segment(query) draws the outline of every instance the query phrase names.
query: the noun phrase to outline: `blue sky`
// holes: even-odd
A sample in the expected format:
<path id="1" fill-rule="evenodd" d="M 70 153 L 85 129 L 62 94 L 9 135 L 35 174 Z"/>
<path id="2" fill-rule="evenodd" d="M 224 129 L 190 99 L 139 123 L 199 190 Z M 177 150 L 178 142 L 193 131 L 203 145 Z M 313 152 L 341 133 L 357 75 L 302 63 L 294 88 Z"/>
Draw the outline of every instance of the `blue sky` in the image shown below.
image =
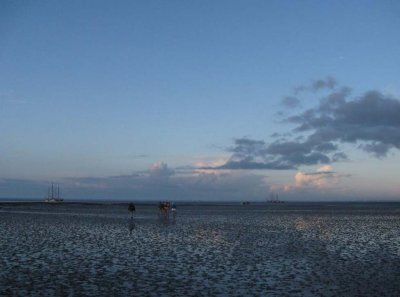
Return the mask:
<path id="1" fill-rule="evenodd" d="M 394 1 L 142 1 L 2 1 L 0 5 L 0 197 L 42 197 L 50 180 L 62 183 L 65 197 L 117 199 L 210 199 L 265 199 L 273 190 L 289 200 L 350 199 L 400 199 L 400 189 L 398 185 L 399 143 L 395 128 L 400 128 L 396 119 L 400 94 L 400 4 Z M 345 87 L 352 89 L 340 106 L 332 106 L 328 116 L 335 119 L 330 129 L 340 133 L 319 142 L 334 145 L 329 154 L 314 143 L 310 148 L 306 136 L 321 135 L 319 127 L 311 125 L 309 130 L 294 132 L 294 128 L 306 123 L 288 119 L 309 110 L 317 111 L 320 102 Z M 371 100 L 383 107 L 359 117 L 347 115 L 356 101 L 358 110 L 369 110 Z M 298 150 L 285 155 L 272 149 L 294 143 Z M 272 168 L 270 161 L 278 159 L 289 168 Z M 341 152 L 347 156 L 338 161 L 332 154 Z M 380 122 L 390 110 L 394 112 L 385 123 Z M 353 134 L 342 138 L 339 134 L 355 129 Z M 379 92 L 370 99 L 364 95 L 369 91 Z M 258 164 L 249 169 L 248 160 Z M 270 136 L 279 132 L 281 139 Z M 349 126 L 344 127 L 340 124 L 343 119 Z M 259 141 L 264 143 L 245 142 L 239 140 Z M 306 121 L 317 120 L 309 116 Z"/>

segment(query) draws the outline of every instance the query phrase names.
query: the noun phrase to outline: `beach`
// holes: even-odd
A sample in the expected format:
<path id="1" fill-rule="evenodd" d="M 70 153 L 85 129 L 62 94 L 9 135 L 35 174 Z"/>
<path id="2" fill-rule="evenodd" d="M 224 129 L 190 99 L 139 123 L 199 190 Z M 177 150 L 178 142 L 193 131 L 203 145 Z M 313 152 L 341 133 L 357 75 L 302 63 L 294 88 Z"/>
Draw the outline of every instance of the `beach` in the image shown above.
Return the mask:
<path id="1" fill-rule="evenodd" d="M 237 203 L 213 204 L 177 204 L 177 216 L 168 220 L 159 218 L 156 204 L 138 204 L 132 221 L 127 208 L 129 203 L 72 203 L 54 204 L 22 203 L 0 203 L 0 296 L 181 296 L 400 296 L 400 203 L 305 203 L 259 204 L 241 205 Z"/>

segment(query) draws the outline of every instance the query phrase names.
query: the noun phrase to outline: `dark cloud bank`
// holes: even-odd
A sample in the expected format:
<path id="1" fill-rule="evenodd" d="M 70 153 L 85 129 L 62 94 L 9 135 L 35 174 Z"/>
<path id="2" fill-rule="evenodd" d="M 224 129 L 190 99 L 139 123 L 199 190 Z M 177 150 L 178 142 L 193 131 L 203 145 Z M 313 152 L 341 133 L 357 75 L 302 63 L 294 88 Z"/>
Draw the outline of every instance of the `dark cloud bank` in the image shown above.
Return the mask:
<path id="1" fill-rule="evenodd" d="M 234 146 L 228 149 L 233 154 L 228 162 L 217 169 L 295 169 L 302 165 L 328 164 L 347 159 L 346 153 L 341 150 L 341 144 L 348 143 L 379 158 L 385 158 L 390 150 L 400 148 L 400 100 L 374 90 L 369 91 L 358 97 L 351 96 L 351 89 L 347 87 L 338 87 L 335 79 L 329 77 L 324 80 L 317 80 L 309 86 L 301 86 L 295 89 L 295 94 L 302 92 L 314 93 L 325 92 L 317 106 L 294 115 L 286 117 L 283 121 L 295 125 L 292 131 L 292 138 L 282 137 L 272 142 L 267 143 L 261 140 L 254 140 L 246 138 L 235 139 Z M 291 109 L 297 107 L 300 103 L 299 98 L 290 96 L 283 99 L 282 104 Z"/>

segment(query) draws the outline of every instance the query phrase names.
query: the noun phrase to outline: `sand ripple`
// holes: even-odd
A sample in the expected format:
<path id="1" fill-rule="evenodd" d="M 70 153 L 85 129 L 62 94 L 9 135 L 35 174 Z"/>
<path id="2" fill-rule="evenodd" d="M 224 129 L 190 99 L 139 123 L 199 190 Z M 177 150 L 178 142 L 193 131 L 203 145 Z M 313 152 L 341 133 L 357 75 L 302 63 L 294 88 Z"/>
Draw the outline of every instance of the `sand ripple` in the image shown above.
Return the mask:
<path id="1" fill-rule="evenodd" d="M 132 224 L 129 220 L 127 212 L 123 206 L 63 206 L 59 208 L 53 206 L 39 205 L 35 206 L 10 206 L 2 208 L 0 214 L 0 296 L 25 296 L 29 295 L 52 296 L 98 295 L 117 296 L 137 295 L 154 296 L 365 296 L 400 296 L 400 212 L 385 208 L 363 210 L 353 205 L 350 212 L 340 206 L 330 208 L 314 207 L 310 210 L 285 206 L 276 208 L 256 206 L 223 206 L 180 207 L 177 220 L 166 222 L 158 219 L 155 207 L 146 206 L 138 207 L 137 216 Z"/>

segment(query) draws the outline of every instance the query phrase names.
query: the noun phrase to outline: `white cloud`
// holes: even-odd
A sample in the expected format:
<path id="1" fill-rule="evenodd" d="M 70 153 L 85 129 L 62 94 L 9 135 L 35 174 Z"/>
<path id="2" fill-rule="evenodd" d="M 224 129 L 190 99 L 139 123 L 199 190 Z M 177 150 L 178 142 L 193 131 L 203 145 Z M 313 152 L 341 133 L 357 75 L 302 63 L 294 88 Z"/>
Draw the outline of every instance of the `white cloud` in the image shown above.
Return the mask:
<path id="1" fill-rule="evenodd" d="M 309 172 L 299 171 L 294 175 L 294 179 L 293 183 L 284 184 L 281 188 L 281 190 L 289 194 L 304 193 L 304 191 L 309 192 L 314 192 L 315 195 L 321 194 L 323 192 L 329 191 L 333 189 L 337 189 L 338 185 L 340 181 L 340 178 L 344 176 L 334 172 L 332 166 L 328 165 L 323 165 L 315 170 L 314 172 Z"/>
<path id="2" fill-rule="evenodd" d="M 315 171 L 319 172 L 332 172 L 333 170 L 332 166 L 330 165 L 324 165 L 322 166 Z"/>
<path id="3" fill-rule="evenodd" d="M 174 174 L 175 173 L 174 170 L 170 169 L 167 164 L 161 161 L 157 162 L 152 165 L 151 166 L 149 170 L 150 175 L 160 177 L 168 177 Z"/>
<path id="4" fill-rule="evenodd" d="M 312 175 L 302 172 L 298 172 L 295 176 L 295 183 L 296 187 L 300 188 L 304 187 L 319 188 L 327 188 L 332 187 L 335 183 L 336 185 L 337 181 L 336 174 L 332 173 L 333 174 L 312 174 Z"/>
<path id="5" fill-rule="evenodd" d="M 224 156 L 226 157 L 197 157 L 194 163 L 194 167 L 196 168 L 194 172 L 200 174 L 225 174 L 231 172 L 231 170 L 227 170 L 213 169 L 211 168 L 217 168 L 223 165 L 228 161 L 229 157 Z"/>

